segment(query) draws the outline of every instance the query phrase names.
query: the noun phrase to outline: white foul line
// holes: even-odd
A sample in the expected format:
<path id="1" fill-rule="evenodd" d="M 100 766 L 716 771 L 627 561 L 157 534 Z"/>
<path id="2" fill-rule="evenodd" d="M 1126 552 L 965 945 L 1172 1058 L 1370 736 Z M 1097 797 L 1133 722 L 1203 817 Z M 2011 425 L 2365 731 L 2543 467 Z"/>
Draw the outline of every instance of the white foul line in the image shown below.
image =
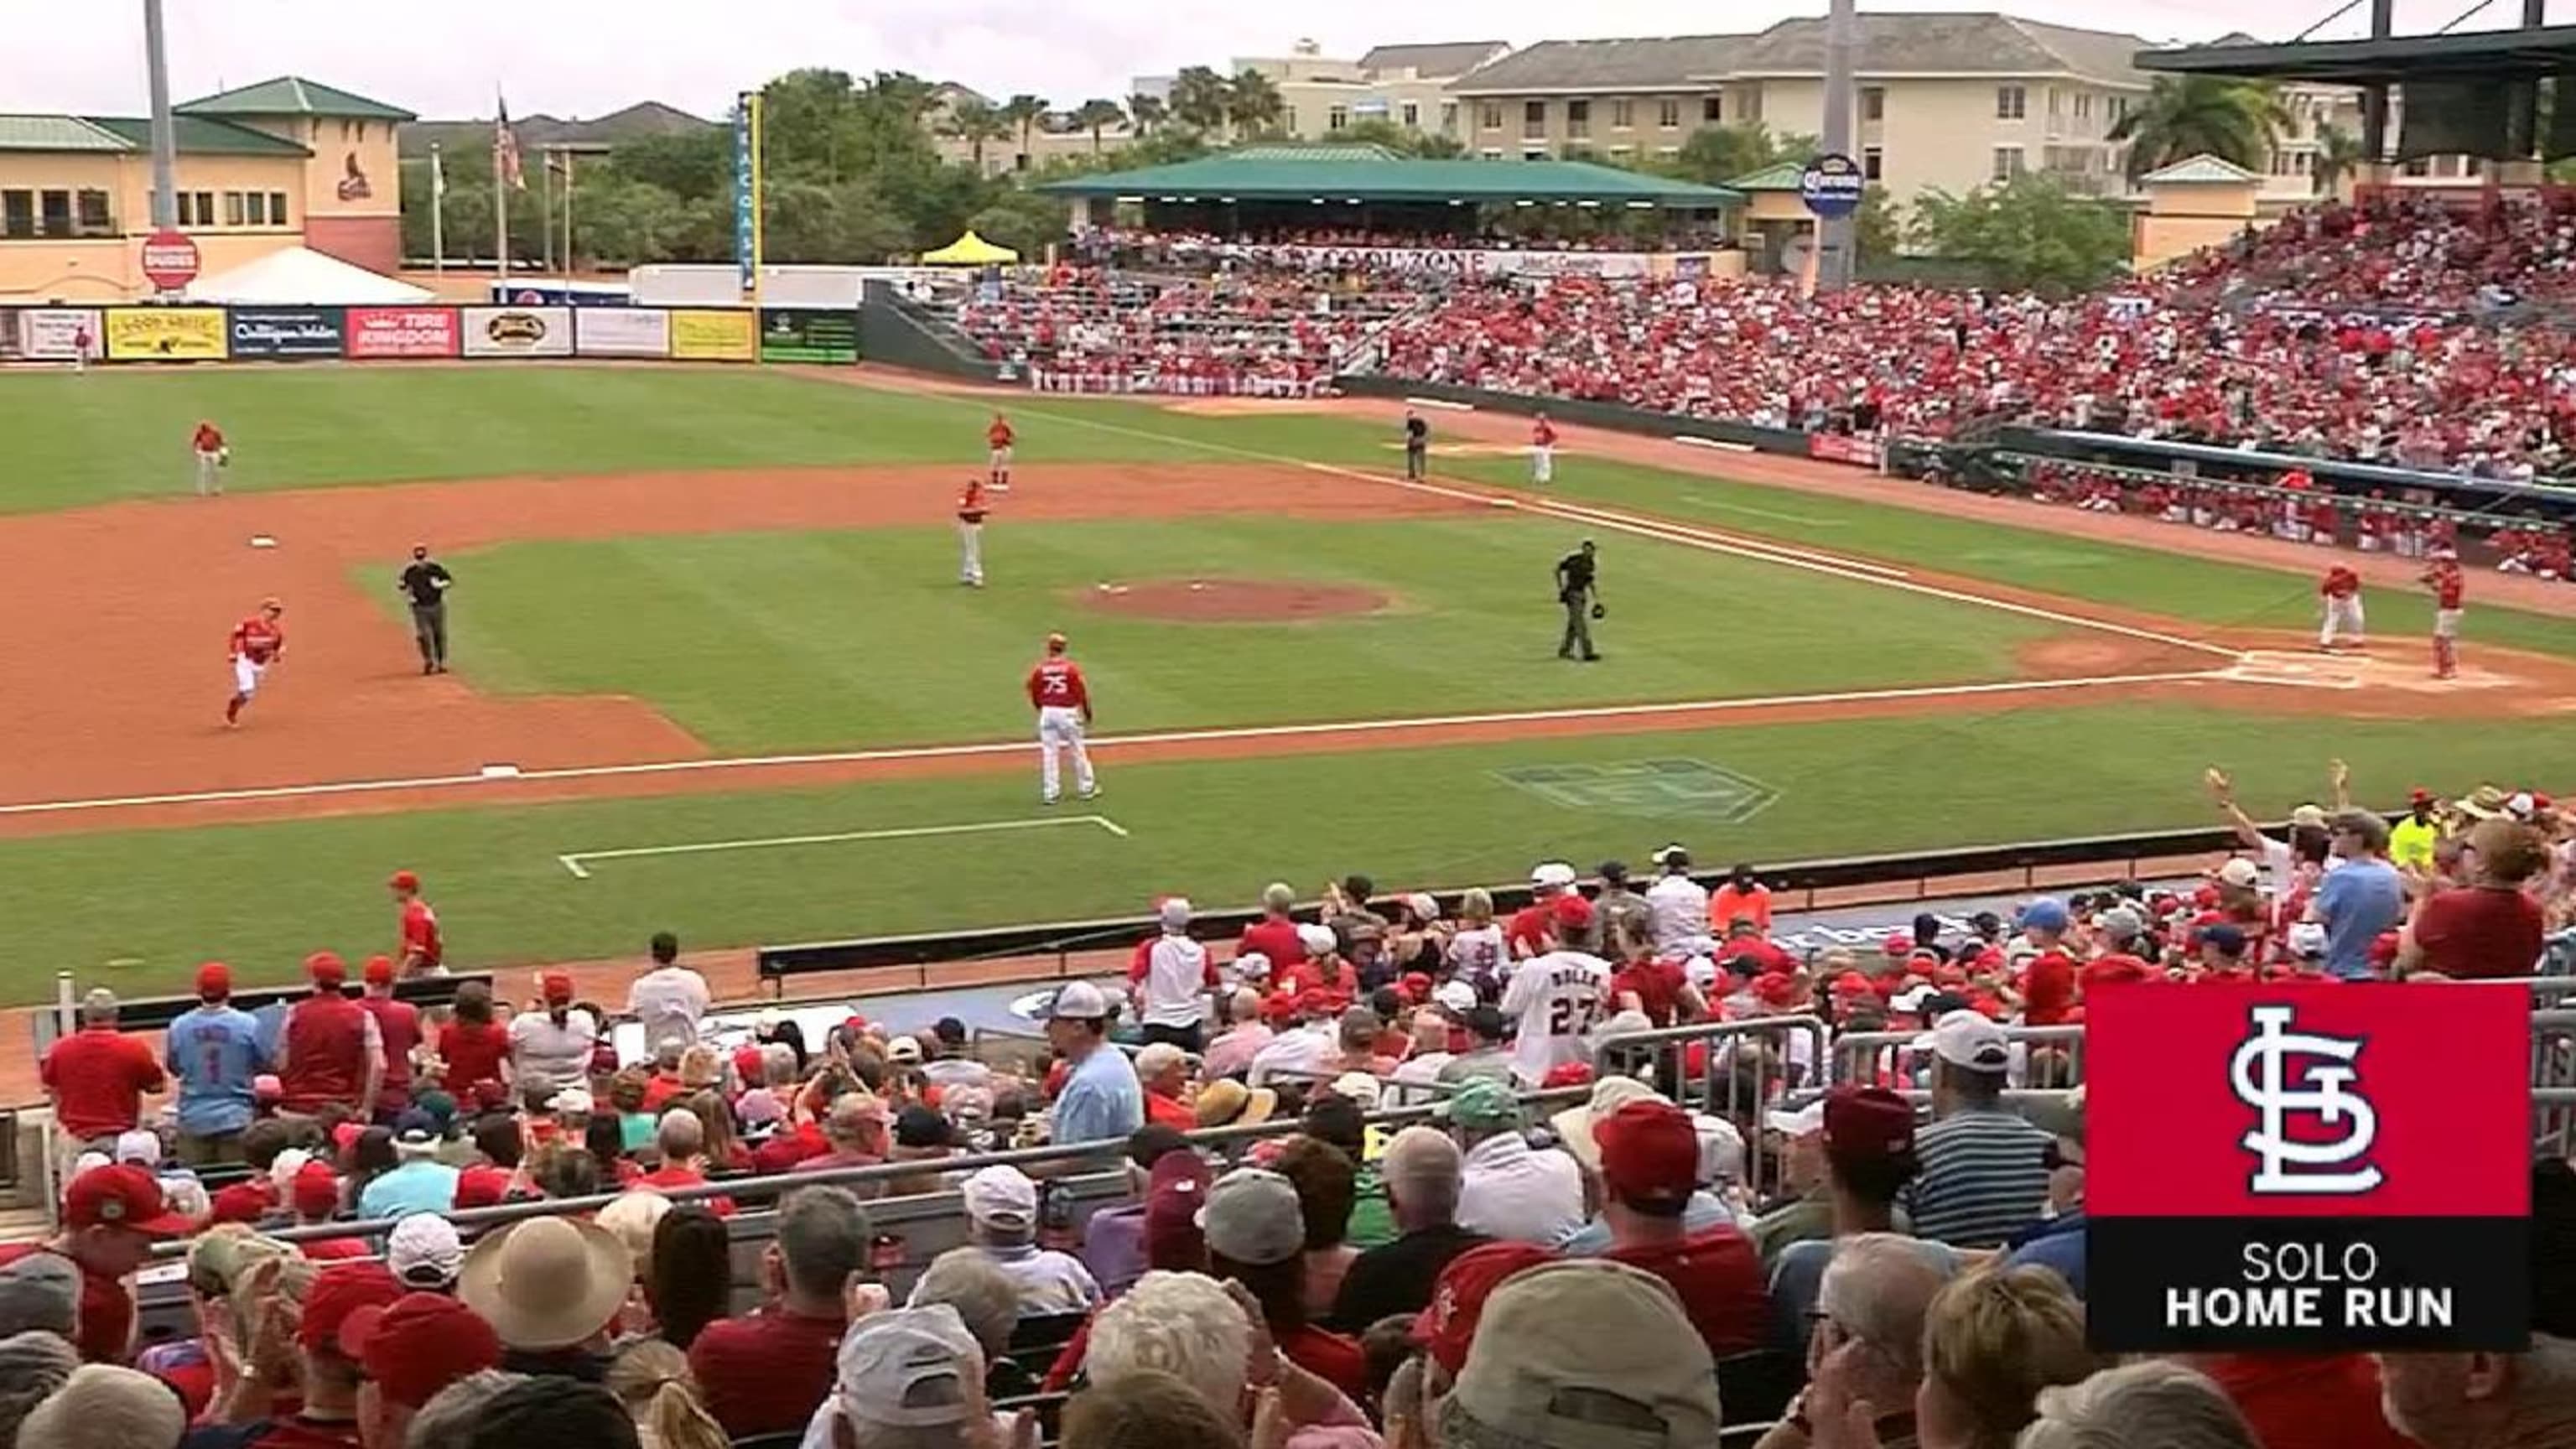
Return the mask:
<path id="1" fill-rule="evenodd" d="M 1091 825 L 1123 839 L 1132 833 L 1103 815 L 1074 815 L 945 825 L 661 845 L 564 853 L 555 858 L 574 878 L 587 880 L 593 876 L 586 863 L 604 860 L 726 852 L 743 850 L 1024 830 L 1070 825 Z"/>
<path id="2" fill-rule="evenodd" d="M 2233 678 L 2229 670 L 2217 669 L 1883 688 L 1796 694 L 1275 725 L 1186 729 L 1092 738 L 1087 742 L 1094 751 L 1223 741 L 1328 737 L 1511 724 L 1614 719 L 1658 715 L 1719 714 L 1777 708 L 2002 695 Z M 1029 751 L 1025 741 L 990 741 L 766 756 L 720 757 L 605 765 L 523 769 L 513 778 L 470 773 L 0 804 L 0 817 L 274 800 L 619 777 L 1008 756 Z"/>

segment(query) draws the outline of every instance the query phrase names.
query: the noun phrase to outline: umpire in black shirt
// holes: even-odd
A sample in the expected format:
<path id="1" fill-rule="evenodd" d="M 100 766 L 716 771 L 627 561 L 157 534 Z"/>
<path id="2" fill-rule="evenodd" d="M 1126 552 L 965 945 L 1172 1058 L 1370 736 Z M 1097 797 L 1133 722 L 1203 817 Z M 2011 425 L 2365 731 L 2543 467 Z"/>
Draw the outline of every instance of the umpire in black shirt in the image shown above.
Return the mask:
<path id="1" fill-rule="evenodd" d="M 424 675 L 447 672 L 448 641 L 445 614 L 445 596 L 453 581 L 447 568 L 430 558 L 426 545 L 414 545 L 410 562 L 399 577 L 398 588 L 408 599 Z"/>
<path id="2" fill-rule="evenodd" d="M 1557 656 L 1562 659 L 1579 658 L 1587 663 L 1600 658 L 1593 645 L 1589 624 L 1606 614 L 1598 593 L 1596 544 L 1586 538 L 1578 550 L 1565 556 L 1556 566 L 1555 575 L 1559 599 L 1565 610 L 1565 629 Z"/>
<path id="3" fill-rule="evenodd" d="M 1406 476 L 1409 480 L 1422 480 L 1427 474 L 1428 423 L 1417 410 L 1408 408 L 1404 421 L 1404 440 Z"/>

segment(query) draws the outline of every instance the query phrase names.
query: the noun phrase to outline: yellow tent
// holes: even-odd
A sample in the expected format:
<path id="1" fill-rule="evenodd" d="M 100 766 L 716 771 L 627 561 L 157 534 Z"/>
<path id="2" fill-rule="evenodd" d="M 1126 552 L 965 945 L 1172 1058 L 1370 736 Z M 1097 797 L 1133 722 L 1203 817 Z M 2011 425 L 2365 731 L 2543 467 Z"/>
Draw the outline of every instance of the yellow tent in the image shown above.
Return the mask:
<path id="1" fill-rule="evenodd" d="M 949 246 L 923 254 L 919 260 L 925 265 L 942 265 L 984 266 L 1017 262 L 1019 258 L 1017 251 L 988 242 L 970 229 Z"/>

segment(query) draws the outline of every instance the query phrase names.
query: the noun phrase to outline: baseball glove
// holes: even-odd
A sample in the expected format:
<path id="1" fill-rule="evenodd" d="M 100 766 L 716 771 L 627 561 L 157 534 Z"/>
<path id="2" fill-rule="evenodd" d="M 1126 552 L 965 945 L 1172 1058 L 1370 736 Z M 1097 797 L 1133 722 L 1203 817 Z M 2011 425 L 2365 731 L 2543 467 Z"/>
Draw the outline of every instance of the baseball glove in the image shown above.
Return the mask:
<path id="1" fill-rule="evenodd" d="M 230 459 L 229 448 L 218 450 L 216 457 L 218 467 L 228 467 Z"/>
<path id="2" fill-rule="evenodd" d="M 1595 603 L 1591 609 L 1591 619 L 1598 621 L 1606 618 L 1606 604 Z"/>

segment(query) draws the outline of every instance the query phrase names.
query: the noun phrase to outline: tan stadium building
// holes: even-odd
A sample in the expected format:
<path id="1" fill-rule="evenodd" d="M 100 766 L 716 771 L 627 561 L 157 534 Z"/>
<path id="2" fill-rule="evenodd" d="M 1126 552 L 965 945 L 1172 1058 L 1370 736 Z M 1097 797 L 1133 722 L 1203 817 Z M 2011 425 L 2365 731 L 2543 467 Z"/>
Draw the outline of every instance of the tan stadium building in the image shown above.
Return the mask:
<path id="1" fill-rule="evenodd" d="M 313 82 L 287 76 L 174 106 L 178 229 L 196 242 L 208 276 L 298 244 L 382 273 L 399 268 L 401 236 L 397 130 L 412 113 Z M 140 271 L 141 240 L 151 232 L 151 142 L 149 122 L 139 118 L 0 114 L 0 302 L 104 302 L 136 298 L 153 290 Z"/>

